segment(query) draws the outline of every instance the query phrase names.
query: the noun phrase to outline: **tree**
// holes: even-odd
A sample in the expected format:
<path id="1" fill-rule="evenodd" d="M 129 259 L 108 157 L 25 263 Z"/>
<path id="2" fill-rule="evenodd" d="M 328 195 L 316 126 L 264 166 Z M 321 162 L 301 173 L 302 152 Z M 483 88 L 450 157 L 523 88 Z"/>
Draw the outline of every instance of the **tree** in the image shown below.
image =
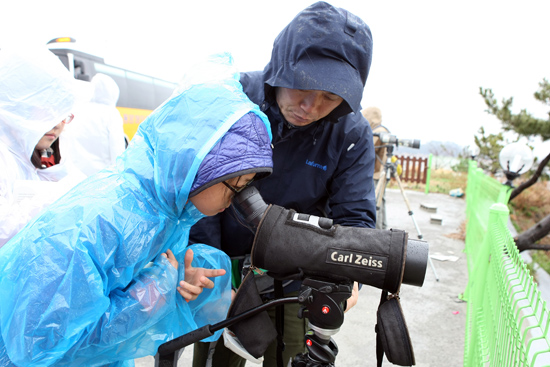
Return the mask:
<path id="1" fill-rule="evenodd" d="M 481 168 L 495 174 L 498 170 L 500 168 L 498 156 L 503 147 L 503 133 L 485 135 L 485 130 L 481 126 L 478 132 L 481 136 L 474 136 L 475 144 L 479 147 L 478 162 Z"/>
<path id="2" fill-rule="evenodd" d="M 520 135 L 528 138 L 535 137 L 539 137 L 543 140 L 550 140 L 550 112 L 547 120 L 539 119 L 534 117 L 523 108 L 518 114 L 513 114 L 511 109 L 513 98 L 503 99 L 500 107 L 491 89 L 484 89 L 480 87 L 480 93 L 489 109 L 485 111 L 501 120 L 503 131 L 512 131 Z M 539 245 L 536 242 L 547 235 L 550 231 L 550 214 L 532 227 L 525 231 L 519 234 L 514 238 L 516 245 L 520 251 L 531 249 L 550 250 L 550 245 Z M 550 160 L 550 153 L 541 161 L 532 177 L 513 190 L 510 197 L 510 201 L 517 197 L 527 188 L 533 185 L 541 175 L 544 168 Z M 545 79 L 539 83 L 539 90 L 533 94 L 535 99 L 550 107 L 550 83 Z M 478 144 L 478 139 L 476 136 L 476 143 L 481 151 L 482 145 Z M 481 139 L 479 143 L 484 143 Z"/>

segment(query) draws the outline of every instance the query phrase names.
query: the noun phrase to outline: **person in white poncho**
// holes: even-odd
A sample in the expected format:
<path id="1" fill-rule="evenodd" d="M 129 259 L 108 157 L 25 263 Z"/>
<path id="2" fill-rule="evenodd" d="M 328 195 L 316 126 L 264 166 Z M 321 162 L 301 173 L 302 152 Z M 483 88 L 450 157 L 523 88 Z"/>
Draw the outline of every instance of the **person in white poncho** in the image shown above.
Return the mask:
<path id="1" fill-rule="evenodd" d="M 66 123 L 70 122 L 75 101 L 75 81 L 57 57 L 45 48 L 30 48 L 24 50 L 0 50 L 0 248 L 12 237 L 33 217 L 44 207 L 50 203 L 83 177 L 77 169 L 69 169 L 60 149 L 59 137 Z M 43 182 L 56 182 L 63 179 L 64 184 L 54 185 Z M 21 199 L 30 196 L 38 193 L 31 199 Z M 69 173 L 74 174 L 69 179 Z"/>
<path id="2" fill-rule="evenodd" d="M 66 127 L 64 134 L 67 138 L 64 143 L 68 141 L 65 151 L 69 153 L 68 157 L 87 177 L 106 167 L 115 163 L 117 157 L 125 150 L 125 143 L 122 117 L 116 108 L 116 104 L 118 100 L 120 91 L 116 83 L 109 75 L 99 73 L 94 76 L 90 84 L 92 88 L 92 95 L 90 100 L 76 105 L 74 123 Z"/>

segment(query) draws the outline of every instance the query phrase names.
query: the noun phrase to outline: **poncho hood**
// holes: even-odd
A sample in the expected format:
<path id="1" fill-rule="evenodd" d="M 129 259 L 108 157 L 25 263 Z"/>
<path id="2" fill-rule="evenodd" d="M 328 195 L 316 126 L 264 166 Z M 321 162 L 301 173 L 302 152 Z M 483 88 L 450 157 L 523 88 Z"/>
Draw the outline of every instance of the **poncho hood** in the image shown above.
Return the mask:
<path id="1" fill-rule="evenodd" d="M 142 123 L 127 150 L 117 162 L 118 168 L 131 181 L 141 188 L 145 195 L 160 206 L 161 210 L 168 215 L 178 217 L 182 214 L 203 160 L 213 149 L 219 141 L 223 149 L 215 148 L 208 160 L 217 167 L 202 165 L 199 186 L 203 186 L 222 176 L 233 177 L 241 175 L 242 170 L 254 168 L 259 172 L 271 172 L 272 165 L 270 144 L 271 134 L 267 117 L 248 98 L 242 91 L 238 72 L 234 69 L 230 72 L 227 66 L 229 55 L 223 54 L 203 67 L 213 71 L 186 76 L 172 97 L 156 110 Z M 226 136 L 222 138 L 234 124 L 251 111 L 255 115 L 253 119 L 244 119 Z M 220 73 L 226 73 L 224 85 L 220 85 L 220 76 L 216 74 L 221 65 Z M 199 85 L 193 78 L 201 74 L 205 79 Z M 185 120 L 182 124 L 182 115 Z"/>
<path id="2" fill-rule="evenodd" d="M 0 143 L 7 147 L 20 161 L 30 165 L 31 156 L 39 140 L 72 112 L 75 101 L 76 84 L 70 73 L 56 56 L 46 48 L 36 47 L 31 47 L 23 49 L 0 49 Z"/>
<path id="3" fill-rule="evenodd" d="M 92 86 L 93 94 L 91 98 L 91 102 L 93 102 L 109 106 L 115 106 L 119 98 L 120 90 L 118 86 L 114 80 L 109 76 L 105 74 L 98 73 L 92 78 L 91 82 Z"/>
<path id="4" fill-rule="evenodd" d="M 381 110 L 377 107 L 368 107 L 362 111 L 363 116 L 366 118 L 370 125 L 373 130 L 377 127 L 381 125 L 382 121 L 382 117 Z"/>

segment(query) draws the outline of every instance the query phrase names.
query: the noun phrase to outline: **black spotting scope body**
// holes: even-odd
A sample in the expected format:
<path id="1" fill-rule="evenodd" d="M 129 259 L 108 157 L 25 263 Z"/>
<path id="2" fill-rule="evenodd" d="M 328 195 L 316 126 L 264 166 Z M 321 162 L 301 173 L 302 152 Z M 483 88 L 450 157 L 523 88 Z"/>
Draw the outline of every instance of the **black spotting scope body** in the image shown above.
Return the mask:
<path id="1" fill-rule="evenodd" d="M 297 279 L 306 276 L 318 276 L 335 280 L 347 279 L 386 290 L 392 293 L 398 292 L 401 283 L 418 286 L 422 286 L 427 266 L 428 254 L 428 245 L 425 241 L 408 239 L 407 233 L 399 230 L 384 230 L 334 225 L 331 219 L 296 212 L 279 206 L 266 204 L 255 187 L 249 187 L 234 198 L 233 203 L 234 209 L 243 223 L 256 234 L 251 255 L 252 264 L 268 271 L 269 275 L 277 279 Z"/>

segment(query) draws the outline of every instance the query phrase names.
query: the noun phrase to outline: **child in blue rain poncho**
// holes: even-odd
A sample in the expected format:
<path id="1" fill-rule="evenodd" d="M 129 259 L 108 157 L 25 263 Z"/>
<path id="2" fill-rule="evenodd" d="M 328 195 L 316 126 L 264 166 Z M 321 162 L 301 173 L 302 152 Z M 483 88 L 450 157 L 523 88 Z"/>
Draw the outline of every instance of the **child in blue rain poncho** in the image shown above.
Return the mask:
<path id="1" fill-rule="evenodd" d="M 171 97 L 142 123 L 128 148 L 118 159 L 116 165 L 91 176 L 54 203 L 0 249 L 0 366 L 22 365 L 29 366 L 47 365 L 62 366 L 131 365 L 134 358 L 155 354 L 159 345 L 194 329 L 224 320 L 230 301 L 229 258 L 220 251 L 202 244 L 190 246 L 186 254 L 189 229 L 200 218 L 220 212 L 229 206 L 234 190 L 272 173 L 270 140 L 271 136 L 267 119 L 243 92 L 229 55 L 223 54 L 212 58 L 198 70 L 192 70 Z M 219 338 L 219 331 L 208 340 Z"/>

